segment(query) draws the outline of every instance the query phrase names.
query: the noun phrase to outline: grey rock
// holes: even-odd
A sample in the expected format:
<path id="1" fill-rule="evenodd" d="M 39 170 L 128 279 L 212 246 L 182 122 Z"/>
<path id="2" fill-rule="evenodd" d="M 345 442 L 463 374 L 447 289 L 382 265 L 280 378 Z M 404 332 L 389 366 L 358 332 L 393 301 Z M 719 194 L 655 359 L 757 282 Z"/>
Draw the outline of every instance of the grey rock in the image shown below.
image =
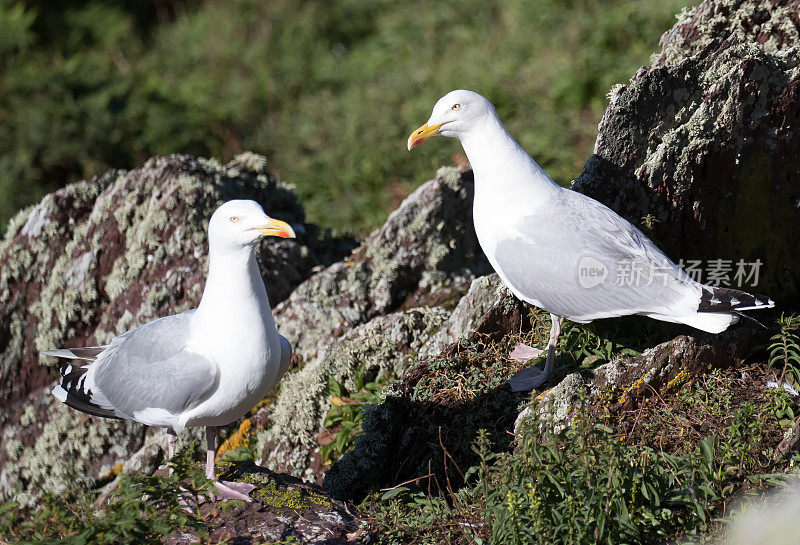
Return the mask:
<path id="1" fill-rule="evenodd" d="M 317 436 L 324 428 L 324 419 L 331 407 L 327 392 L 329 380 L 339 381 L 353 389 L 352 377 L 356 371 L 386 373 L 401 377 L 415 359 L 415 354 L 434 332 L 439 329 L 450 313 L 444 309 L 423 307 L 398 312 L 376 318 L 354 329 L 334 342 L 311 362 L 296 373 L 286 376 L 281 382 L 279 395 L 274 405 L 267 407 L 269 428 L 258 436 L 256 452 L 261 454 L 263 464 L 273 470 L 311 479 L 317 478 L 312 468 L 315 454 L 318 450 Z"/>
<path id="2" fill-rule="evenodd" d="M 491 309 L 498 307 L 510 310 L 517 306 L 518 302 L 513 294 L 505 285 L 496 273 L 475 279 L 472 283 L 466 295 L 462 297 L 452 314 L 433 337 L 422 347 L 418 354 L 419 358 L 431 357 L 440 353 L 443 349 L 460 339 L 466 338 L 479 327 L 480 322 Z"/>
<path id="3" fill-rule="evenodd" d="M 405 308 L 428 306 L 442 306 L 452 308 L 466 291 L 474 278 L 492 271 L 479 246 L 472 222 L 472 202 L 473 186 L 471 171 L 463 174 L 454 168 L 441 168 L 434 179 L 424 184 L 408 197 L 389 217 L 384 225 L 368 237 L 348 258 L 318 273 L 299 286 L 286 301 L 277 306 L 275 313 L 282 332 L 294 346 L 296 355 L 306 362 L 312 361 L 318 352 L 347 331 L 376 317 Z"/>
<path id="4" fill-rule="evenodd" d="M 348 258 L 319 272 L 298 287 L 275 311 L 278 328 L 292 343 L 297 358 L 306 364 L 300 371 L 284 378 L 275 404 L 267 409 L 270 428 L 259 434 L 257 450 L 264 464 L 271 469 L 309 478 L 321 478 L 314 471 L 318 435 L 330 406 L 327 396 L 328 381 L 350 378 L 357 369 L 387 371 L 401 377 L 423 347 L 442 326 L 475 278 L 490 271 L 490 266 L 481 251 L 472 224 L 472 173 L 462 173 L 456 168 L 441 168 L 434 179 L 424 184 L 406 199 L 381 228 L 371 234 Z M 469 326 L 475 317 L 468 317 L 470 304 L 464 303 L 456 321 L 446 327 L 454 330 Z M 486 289 L 485 298 L 471 304 L 482 308 L 497 288 L 496 282 Z"/>

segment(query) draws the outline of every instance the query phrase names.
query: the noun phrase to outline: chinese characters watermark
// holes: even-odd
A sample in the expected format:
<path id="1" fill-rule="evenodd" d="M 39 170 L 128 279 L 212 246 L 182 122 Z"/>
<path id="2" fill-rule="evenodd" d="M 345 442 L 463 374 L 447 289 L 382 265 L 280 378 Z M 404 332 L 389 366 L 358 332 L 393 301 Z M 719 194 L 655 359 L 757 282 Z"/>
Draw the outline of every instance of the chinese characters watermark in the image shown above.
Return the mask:
<path id="1" fill-rule="evenodd" d="M 763 262 L 759 259 L 752 261 L 724 259 L 712 259 L 705 262 L 701 260 L 680 260 L 677 264 L 686 277 L 699 283 L 720 287 L 752 288 L 758 286 Z M 675 276 L 675 269 L 671 265 L 661 264 L 648 260 L 627 259 L 615 262 L 614 285 L 631 287 L 660 283 L 665 286 L 669 279 Z M 578 282 L 584 288 L 592 288 L 604 282 L 609 275 L 609 267 L 594 257 L 584 256 L 578 263 Z"/>

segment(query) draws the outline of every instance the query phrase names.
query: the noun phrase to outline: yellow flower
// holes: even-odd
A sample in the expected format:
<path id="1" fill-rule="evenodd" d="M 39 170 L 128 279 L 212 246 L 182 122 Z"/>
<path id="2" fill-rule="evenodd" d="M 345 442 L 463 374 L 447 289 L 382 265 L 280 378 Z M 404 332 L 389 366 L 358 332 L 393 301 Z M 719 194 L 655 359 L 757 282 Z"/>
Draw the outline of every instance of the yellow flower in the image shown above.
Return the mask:
<path id="1" fill-rule="evenodd" d="M 219 447 L 216 458 L 218 462 L 225 452 L 232 451 L 242 446 L 247 446 L 251 435 L 252 423 L 250 419 L 245 419 L 240 425 L 238 429 L 228 437 L 228 439 Z"/>

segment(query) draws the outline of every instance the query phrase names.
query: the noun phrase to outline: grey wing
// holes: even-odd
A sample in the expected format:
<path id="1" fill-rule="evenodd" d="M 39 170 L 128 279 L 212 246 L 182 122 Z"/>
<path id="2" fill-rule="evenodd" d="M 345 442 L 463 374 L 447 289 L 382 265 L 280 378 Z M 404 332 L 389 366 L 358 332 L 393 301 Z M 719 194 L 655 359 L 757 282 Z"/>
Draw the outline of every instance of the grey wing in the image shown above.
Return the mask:
<path id="1" fill-rule="evenodd" d="M 206 398 L 217 382 L 218 368 L 213 361 L 186 348 L 192 311 L 184 313 L 159 319 L 139 327 L 113 340 L 108 350 L 100 356 L 93 366 L 92 384 L 119 414 L 129 417 L 144 409 L 162 409 L 172 414 L 179 414 Z"/>
<path id="2" fill-rule="evenodd" d="M 495 258 L 502 275 L 515 291 L 554 314 L 579 321 L 638 313 L 670 313 L 675 306 L 682 306 L 699 287 L 639 230 L 602 204 L 576 192 L 566 190 L 553 206 L 521 221 L 518 225 L 521 236 L 500 241 L 495 250 Z"/>
<path id="3" fill-rule="evenodd" d="M 292 348 L 290 342 L 286 338 L 279 334 L 279 337 L 281 349 L 281 357 L 279 370 L 278 377 L 278 381 L 283 376 L 288 369 L 291 361 L 292 352 Z"/>
<path id="4" fill-rule="evenodd" d="M 583 248 L 596 251 L 619 260 L 647 260 L 681 271 L 657 246 L 636 227 L 603 204 L 580 193 L 570 190 L 563 190 L 559 204 L 550 209 L 551 219 L 562 222 L 572 235 L 576 244 Z"/>

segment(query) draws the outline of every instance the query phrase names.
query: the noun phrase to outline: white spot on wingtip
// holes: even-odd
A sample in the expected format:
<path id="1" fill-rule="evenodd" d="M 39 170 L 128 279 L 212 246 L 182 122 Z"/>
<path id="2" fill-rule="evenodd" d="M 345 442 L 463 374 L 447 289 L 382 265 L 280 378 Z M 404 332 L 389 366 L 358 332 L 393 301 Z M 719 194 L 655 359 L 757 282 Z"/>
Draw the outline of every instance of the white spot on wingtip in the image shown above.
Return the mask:
<path id="1" fill-rule="evenodd" d="M 52 393 L 59 401 L 63 403 L 66 401 L 66 397 L 67 393 L 66 392 L 61 386 L 58 385 L 53 388 Z"/>

